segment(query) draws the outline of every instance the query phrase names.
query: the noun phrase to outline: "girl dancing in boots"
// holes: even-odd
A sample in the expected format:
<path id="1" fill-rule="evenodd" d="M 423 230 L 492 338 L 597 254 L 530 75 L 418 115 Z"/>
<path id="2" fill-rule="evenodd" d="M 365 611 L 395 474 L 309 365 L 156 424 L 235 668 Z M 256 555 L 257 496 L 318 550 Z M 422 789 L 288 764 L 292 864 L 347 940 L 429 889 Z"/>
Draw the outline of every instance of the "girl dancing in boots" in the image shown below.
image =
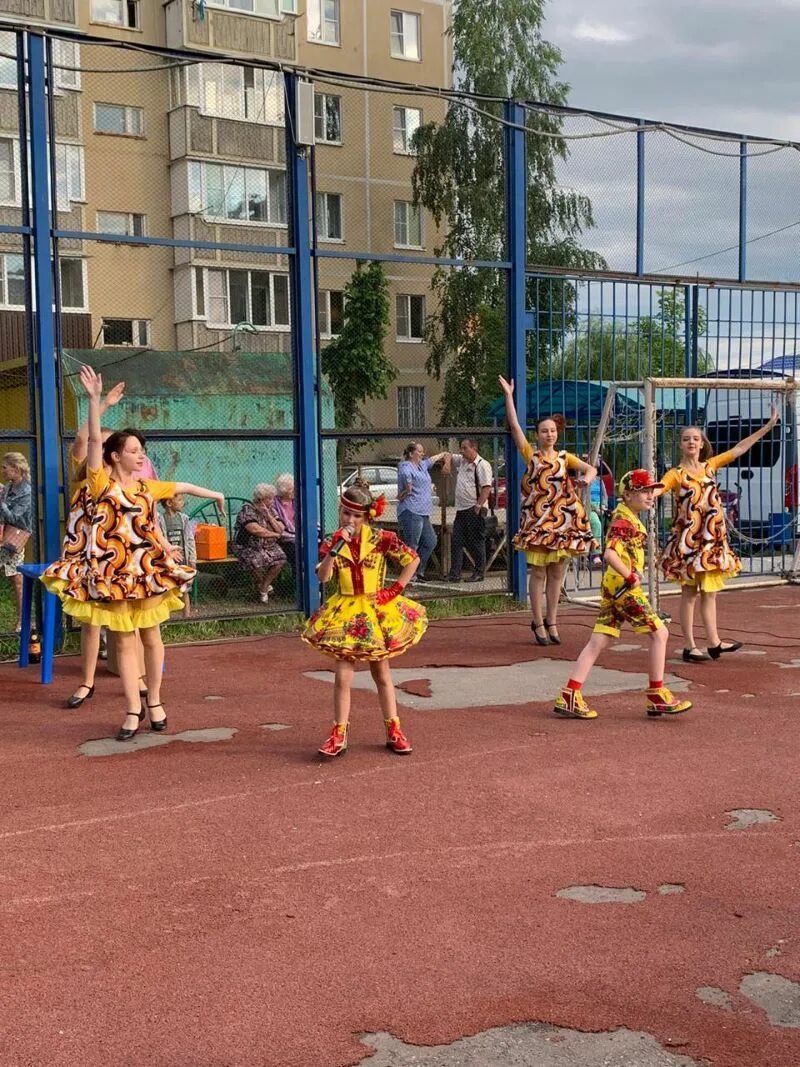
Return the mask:
<path id="1" fill-rule="evenodd" d="M 370 523 L 383 512 L 383 497 L 374 502 L 366 488 L 355 485 L 346 490 L 341 497 L 339 519 L 341 528 L 321 545 L 317 573 L 323 584 L 334 578 L 338 589 L 308 621 L 302 637 L 309 645 L 335 658 L 334 722 L 331 734 L 319 750 L 326 757 L 340 756 L 347 750 L 352 681 L 356 662 L 367 662 L 378 690 L 378 697 L 386 731 L 386 746 L 396 754 L 409 754 L 413 749 L 401 728 L 388 659 L 401 655 L 420 640 L 427 626 L 426 609 L 401 594 L 419 566 L 419 557 L 393 533 L 376 528 Z M 402 567 L 398 580 L 388 587 L 383 586 L 387 558 Z"/>

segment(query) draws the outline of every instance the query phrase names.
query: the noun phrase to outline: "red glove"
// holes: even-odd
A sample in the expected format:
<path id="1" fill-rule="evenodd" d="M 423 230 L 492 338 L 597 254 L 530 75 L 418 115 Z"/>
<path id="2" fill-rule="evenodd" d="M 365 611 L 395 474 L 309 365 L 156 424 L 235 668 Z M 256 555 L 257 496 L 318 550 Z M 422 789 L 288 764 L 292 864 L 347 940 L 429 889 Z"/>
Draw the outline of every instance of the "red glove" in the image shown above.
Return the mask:
<path id="1" fill-rule="evenodd" d="M 382 588 L 376 593 L 376 604 L 380 605 L 384 605 L 394 599 L 404 591 L 404 586 L 396 580 L 391 586 Z"/>
<path id="2" fill-rule="evenodd" d="M 624 579 L 625 585 L 631 588 L 636 586 L 639 582 L 639 578 L 635 570 L 631 570 L 627 577 Z"/>

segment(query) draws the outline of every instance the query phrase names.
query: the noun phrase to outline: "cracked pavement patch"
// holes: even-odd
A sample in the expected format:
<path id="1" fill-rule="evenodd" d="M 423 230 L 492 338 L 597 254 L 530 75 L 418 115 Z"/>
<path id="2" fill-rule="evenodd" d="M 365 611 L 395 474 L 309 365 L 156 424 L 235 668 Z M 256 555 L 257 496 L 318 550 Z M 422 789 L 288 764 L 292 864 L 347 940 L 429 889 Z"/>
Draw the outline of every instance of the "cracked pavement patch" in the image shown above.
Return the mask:
<path id="1" fill-rule="evenodd" d="M 749 828 L 755 825 L 772 823 L 780 821 L 778 817 L 771 811 L 767 809 L 745 809 L 733 809 L 725 812 L 725 814 L 731 816 L 733 820 L 724 828 L 728 830 L 740 830 Z"/>
<path id="2" fill-rule="evenodd" d="M 702 1002 L 729 1012 L 733 1012 L 733 1003 L 730 994 L 723 989 L 711 986 L 704 986 L 696 989 L 695 994 Z"/>
<path id="3" fill-rule="evenodd" d="M 371 1067 L 701 1067 L 704 1061 L 671 1052 L 648 1033 L 621 1028 L 610 1032 L 586 1033 L 576 1030 L 535 1023 L 495 1028 L 445 1045 L 431 1046 L 410 1045 L 385 1032 L 359 1035 L 363 1044 L 376 1052 L 362 1063 Z M 685 1038 L 673 1038 L 675 1045 L 687 1043 Z"/>
<path id="4" fill-rule="evenodd" d="M 623 903 L 627 904 L 639 902 L 646 898 L 646 892 L 632 887 L 613 887 L 594 885 L 575 885 L 557 891 L 555 896 L 587 904 Z"/>
<path id="5" fill-rule="evenodd" d="M 781 975 L 768 972 L 755 972 L 744 975 L 739 986 L 740 993 L 765 1012 L 770 1023 L 774 1026 L 800 1029 L 800 984 Z"/>
<path id="6" fill-rule="evenodd" d="M 234 728 L 219 727 L 195 730 L 190 730 L 175 734 L 158 733 L 149 730 L 141 731 L 132 739 L 126 742 L 118 742 L 113 737 L 88 741 L 78 746 L 78 751 L 83 755 L 92 757 L 123 755 L 151 748 L 162 747 L 176 741 L 191 743 L 206 743 L 230 740 L 238 731 Z"/>

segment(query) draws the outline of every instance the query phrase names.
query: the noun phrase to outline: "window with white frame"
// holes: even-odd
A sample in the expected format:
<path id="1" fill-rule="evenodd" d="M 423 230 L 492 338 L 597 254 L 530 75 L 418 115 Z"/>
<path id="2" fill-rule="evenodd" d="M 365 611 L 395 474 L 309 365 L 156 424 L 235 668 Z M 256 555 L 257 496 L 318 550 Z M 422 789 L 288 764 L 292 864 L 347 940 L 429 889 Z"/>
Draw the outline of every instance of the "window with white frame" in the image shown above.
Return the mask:
<path id="1" fill-rule="evenodd" d="M 12 253 L 0 254 L 0 306 L 7 308 L 25 308 L 25 282 L 24 259 L 23 255 Z"/>
<path id="2" fill-rule="evenodd" d="M 104 346 L 125 346 L 150 347 L 150 320 L 134 319 L 121 319 L 103 318 L 102 323 L 102 334 Z"/>
<path id="3" fill-rule="evenodd" d="M 337 193 L 323 192 L 318 192 L 316 200 L 317 220 L 317 235 L 320 240 L 339 241 L 343 240 L 343 222 L 342 195 Z"/>
<path id="4" fill-rule="evenodd" d="M 393 149 L 394 153 L 409 155 L 415 154 L 412 145 L 413 136 L 422 124 L 422 111 L 417 108 L 394 106 L 393 111 Z"/>
<path id="5" fill-rule="evenodd" d="M 396 297 L 396 339 L 403 341 L 419 341 L 423 339 L 425 319 L 425 296 L 398 293 Z"/>
<path id="6" fill-rule="evenodd" d="M 207 0 L 208 6 L 231 10 L 237 13 L 247 13 L 275 18 L 283 14 L 297 14 L 297 0 Z"/>
<path id="7" fill-rule="evenodd" d="M 73 201 L 85 201 L 84 172 L 84 151 L 83 146 L 70 144 L 56 143 L 55 148 L 56 192 L 57 208 L 61 211 L 69 211 Z"/>
<path id="8" fill-rule="evenodd" d="M 344 320 L 344 292 L 340 290 L 320 290 L 317 304 L 319 333 L 321 338 L 327 339 L 338 336 L 341 332 Z"/>
<path id="9" fill-rule="evenodd" d="M 96 218 L 97 233 L 114 234 L 128 236 L 146 236 L 146 218 L 144 214 L 114 211 L 98 211 Z"/>
<path id="10" fill-rule="evenodd" d="M 425 403 L 425 395 L 426 391 L 424 386 L 399 386 L 397 392 L 398 428 L 415 429 L 426 425 Z"/>
<path id="11" fill-rule="evenodd" d="M 80 71 L 76 69 L 80 62 L 79 47 L 77 43 L 56 38 L 52 43 L 53 47 L 53 59 L 55 84 L 57 89 L 80 89 Z M 0 37 L 0 89 L 17 89 L 17 65 L 15 57 L 17 46 L 17 35 L 12 31 L 1 31 Z"/>
<path id="12" fill-rule="evenodd" d="M 15 205 L 19 203 L 18 145 L 14 138 L 0 137 L 0 204 L 7 205 Z"/>
<path id="13" fill-rule="evenodd" d="M 212 220 L 231 222 L 245 222 L 284 226 L 287 220 L 287 190 L 285 171 L 226 165 L 207 162 L 191 162 L 189 171 L 191 211 Z"/>
<path id="14" fill-rule="evenodd" d="M 195 268 L 195 288 L 196 310 L 198 317 L 206 319 L 209 326 L 227 328 L 238 323 L 249 323 L 255 327 L 282 330 L 290 328 L 289 274 L 259 270 L 237 269 Z"/>
<path id="15" fill-rule="evenodd" d="M 240 66 L 211 63 L 202 63 L 187 68 L 187 103 L 199 107 L 202 112 L 212 116 L 263 124 L 284 125 L 284 101 L 283 78 L 280 72 Z"/>
<path id="16" fill-rule="evenodd" d="M 422 229 L 420 206 L 408 201 L 394 201 L 394 244 L 399 247 L 422 248 Z"/>
<path id="17" fill-rule="evenodd" d="M 144 132 L 144 112 L 142 108 L 124 105 L 105 103 L 94 103 L 94 126 L 95 132 L 128 136 L 142 136 Z"/>
<path id="18" fill-rule="evenodd" d="M 61 308 L 65 311 L 83 310 L 87 309 L 85 274 L 85 261 L 78 258 L 59 258 L 59 273 Z"/>
<path id="19" fill-rule="evenodd" d="M 419 14 L 398 10 L 391 10 L 390 18 L 391 55 L 396 58 L 411 60 L 419 60 L 421 56 L 420 42 L 421 38 L 421 18 Z"/>
<path id="20" fill-rule="evenodd" d="M 139 0 L 91 0 L 90 21 L 105 23 L 125 28 L 140 29 L 140 7 Z"/>
<path id="21" fill-rule="evenodd" d="M 307 39 L 313 42 L 334 45 L 340 45 L 340 0 L 307 0 Z"/>
<path id="22" fill-rule="evenodd" d="M 341 96 L 325 93 L 315 93 L 315 139 L 317 143 L 342 144 L 342 119 Z"/>

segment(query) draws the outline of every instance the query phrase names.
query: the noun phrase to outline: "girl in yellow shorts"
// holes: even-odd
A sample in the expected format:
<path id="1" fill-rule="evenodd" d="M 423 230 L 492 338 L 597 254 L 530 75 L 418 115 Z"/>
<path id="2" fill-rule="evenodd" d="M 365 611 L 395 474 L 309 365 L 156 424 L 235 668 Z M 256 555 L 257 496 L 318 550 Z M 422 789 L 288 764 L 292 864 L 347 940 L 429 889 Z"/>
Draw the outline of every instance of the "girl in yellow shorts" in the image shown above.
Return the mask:
<path id="1" fill-rule="evenodd" d="M 714 456 L 708 439 L 699 427 L 690 426 L 683 429 L 680 436 L 681 464 L 669 470 L 661 480 L 663 487 L 656 493 L 673 492 L 675 501 L 675 512 L 672 529 L 661 555 L 661 566 L 666 579 L 679 582 L 682 588 L 680 619 L 684 640 L 683 659 L 687 662 L 702 662 L 742 648 L 741 642 L 722 642 L 717 627 L 716 594 L 724 588 L 724 579 L 734 577 L 741 569 L 741 562 L 729 544 L 724 512 L 714 473 L 744 454 L 776 425 L 779 413 L 773 408 L 771 417 L 762 428 L 741 441 L 732 449 Z M 707 653 L 696 647 L 694 635 L 694 616 L 698 594 L 700 599 L 700 611 L 708 643 Z"/>

